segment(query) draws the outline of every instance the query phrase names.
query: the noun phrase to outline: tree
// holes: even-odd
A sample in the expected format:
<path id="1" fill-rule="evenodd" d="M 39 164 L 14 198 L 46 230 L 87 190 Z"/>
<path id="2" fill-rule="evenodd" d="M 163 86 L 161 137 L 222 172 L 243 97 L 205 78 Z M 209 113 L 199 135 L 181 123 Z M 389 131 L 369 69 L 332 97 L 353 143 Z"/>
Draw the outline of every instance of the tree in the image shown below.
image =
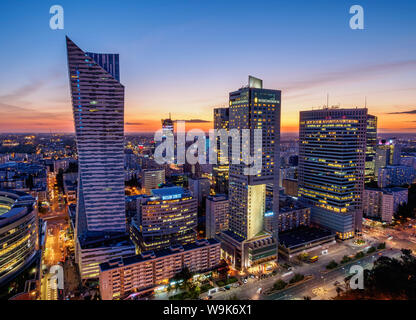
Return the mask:
<path id="1" fill-rule="evenodd" d="M 332 260 L 326 267 L 326 269 L 331 270 L 331 269 L 335 269 L 338 265 L 338 263 L 334 260 Z"/>
<path id="2" fill-rule="evenodd" d="M 349 289 L 341 295 L 340 299 L 348 298 L 353 299 L 401 299 L 412 300 L 416 299 L 416 258 L 412 254 L 411 250 L 406 249 L 402 249 L 402 255 L 399 259 L 382 256 L 374 263 L 373 269 L 369 270 L 366 269 L 364 273 L 364 290 L 355 290 Z"/>
<path id="3" fill-rule="evenodd" d="M 345 255 L 344 255 L 340 263 L 343 264 L 350 262 L 352 260 L 349 256 Z"/>
<path id="4" fill-rule="evenodd" d="M 304 279 L 304 275 L 302 274 L 295 274 L 291 279 L 289 282 L 291 284 L 301 281 Z"/>
<path id="5" fill-rule="evenodd" d="M 377 249 L 381 250 L 386 248 L 386 244 L 384 242 L 379 244 L 378 243 Z"/>
<path id="6" fill-rule="evenodd" d="M 188 289 L 192 288 L 191 287 L 189 283 L 189 280 L 192 279 L 193 275 L 187 266 L 185 266 L 181 271 L 174 275 L 174 276 L 171 280 L 178 282 L 182 280 L 183 280 L 184 284 L 184 286 Z"/>
<path id="7" fill-rule="evenodd" d="M 360 251 L 356 253 L 355 257 L 356 259 L 360 259 L 364 257 L 365 256 L 364 252 Z"/>
<path id="8" fill-rule="evenodd" d="M 277 290 L 281 290 L 285 288 L 287 285 L 288 284 L 284 281 L 280 279 L 278 280 L 274 283 L 273 289 L 277 291 Z"/>

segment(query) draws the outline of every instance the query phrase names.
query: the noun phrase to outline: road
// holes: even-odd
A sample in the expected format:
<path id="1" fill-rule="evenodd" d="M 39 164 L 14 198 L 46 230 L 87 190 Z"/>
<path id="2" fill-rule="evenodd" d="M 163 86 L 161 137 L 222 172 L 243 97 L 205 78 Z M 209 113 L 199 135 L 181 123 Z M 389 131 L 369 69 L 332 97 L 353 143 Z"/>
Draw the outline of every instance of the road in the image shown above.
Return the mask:
<path id="1" fill-rule="evenodd" d="M 333 283 L 337 282 L 343 284 L 346 277 L 350 275 L 349 271 L 352 265 L 359 265 L 366 269 L 372 269 L 373 263 L 379 256 L 378 254 L 373 254 L 375 255 L 368 256 L 360 260 L 345 264 L 342 268 L 330 271 L 320 276 L 299 285 L 268 296 L 264 296 L 263 299 L 270 300 L 283 300 L 304 299 L 304 297 L 309 297 L 312 299 L 329 299 L 335 295 L 336 295 L 336 287 Z M 400 250 L 391 250 L 387 249 L 382 254 L 383 256 L 394 257 L 400 257 Z M 321 289 L 323 290 L 316 290 Z M 316 294 L 321 293 L 323 294 Z"/>
<path id="2" fill-rule="evenodd" d="M 320 278 L 322 271 L 324 271 L 329 262 L 333 260 L 340 261 L 344 255 L 354 255 L 359 251 L 363 250 L 363 246 L 355 246 L 352 241 L 347 241 L 345 242 L 341 242 L 329 247 L 327 255 L 321 255 L 317 252 L 309 254 L 312 256 L 315 254 L 320 255 L 319 260 L 313 264 L 307 263 L 303 263 L 300 265 L 293 265 L 293 273 L 288 273 L 288 270 L 283 270 L 276 275 L 261 280 L 255 279 L 248 279 L 248 283 L 236 288 L 231 288 L 231 290 L 218 292 L 212 295 L 214 300 L 227 300 L 235 296 L 239 299 L 244 300 L 248 299 L 253 300 L 262 299 L 265 295 L 259 295 L 257 291 L 261 288 L 263 292 L 271 289 L 274 283 L 279 279 L 281 279 L 287 282 L 290 280 L 294 273 L 298 273 L 306 275 L 312 275 L 316 278 Z M 200 296 L 203 298 L 207 296 L 207 293 Z"/>
<path id="3" fill-rule="evenodd" d="M 248 283 L 226 291 L 222 291 L 212 294 L 213 300 L 226 300 L 236 297 L 241 300 L 274 299 L 302 299 L 306 296 L 312 299 L 330 299 L 336 295 L 336 287 L 333 282 L 344 283 L 344 279 L 349 273 L 350 266 L 359 263 L 368 268 L 372 267 L 373 260 L 377 259 L 378 255 L 367 257 L 362 260 L 353 262 L 346 264 L 343 268 L 327 272 L 325 267 L 332 260 L 339 262 L 344 255 L 354 255 L 370 245 L 375 245 L 381 242 L 386 242 L 387 248 L 382 255 L 399 257 L 401 248 L 407 248 L 416 252 L 416 241 L 413 242 L 412 233 L 414 229 L 406 228 L 408 229 L 376 228 L 366 229 L 363 238 L 367 244 L 360 246 L 354 245 L 353 241 L 342 242 L 330 247 L 328 255 L 320 255 L 319 261 L 313 264 L 304 264 L 294 267 L 294 273 L 298 273 L 306 275 L 312 275 L 314 279 L 270 296 L 258 293 L 260 288 L 264 291 L 269 290 L 278 279 L 282 279 L 287 283 L 293 275 L 293 273 L 283 276 L 285 272 L 281 272 L 275 276 L 261 280 L 253 279 L 249 279 Z M 393 240 L 387 240 L 388 236 L 393 236 Z M 207 293 L 201 295 L 201 298 L 207 297 Z"/>

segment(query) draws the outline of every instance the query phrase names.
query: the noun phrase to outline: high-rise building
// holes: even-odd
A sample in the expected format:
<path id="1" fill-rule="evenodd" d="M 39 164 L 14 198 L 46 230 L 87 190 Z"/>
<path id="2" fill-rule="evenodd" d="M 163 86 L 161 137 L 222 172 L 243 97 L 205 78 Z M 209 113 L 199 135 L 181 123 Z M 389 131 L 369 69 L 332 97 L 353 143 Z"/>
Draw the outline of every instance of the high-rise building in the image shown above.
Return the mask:
<path id="1" fill-rule="evenodd" d="M 160 188 L 159 187 L 159 186 L 165 183 L 165 169 L 161 168 L 163 169 L 147 169 L 142 172 L 142 188 L 146 190 L 144 191 L 149 194 L 150 194 L 152 189 Z"/>
<path id="2" fill-rule="evenodd" d="M 303 201 L 311 205 L 311 222 L 336 232 L 340 239 L 347 239 L 353 237 L 356 231 L 360 232 L 362 227 L 362 197 L 364 185 L 365 156 L 366 146 L 367 109 L 363 108 L 351 109 L 325 108 L 323 109 L 300 112 L 299 153 L 299 195 Z"/>
<path id="3" fill-rule="evenodd" d="M 174 136 L 174 123 L 172 119 L 171 118 L 171 114 L 169 114 L 169 118 L 167 119 L 163 119 L 161 120 L 162 126 L 162 141 L 166 140 L 168 137 L 171 138 Z M 176 161 L 175 160 L 173 155 L 171 159 L 167 159 L 170 163 L 174 163 Z M 162 155 L 165 157 L 166 157 L 166 152 L 164 151 Z"/>
<path id="4" fill-rule="evenodd" d="M 134 254 L 134 247 L 128 240 L 126 229 L 124 178 L 124 87 L 119 81 L 119 57 L 115 54 L 98 54 L 86 53 L 67 37 L 66 39 L 70 85 L 76 136 L 79 168 L 76 217 L 76 230 L 77 244 L 76 254 L 82 277 L 98 277 L 98 263 L 121 254 Z M 89 250 L 89 258 L 88 263 L 82 263 L 83 249 Z M 111 248 L 114 244 L 116 239 L 120 240 L 117 252 L 113 252 Z M 94 253 L 90 251 L 96 249 L 96 256 L 91 260 Z"/>
<path id="5" fill-rule="evenodd" d="M 375 175 L 375 166 L 376 150 L 378 142 L 377 137 L 377 117 L 373 115 L 367 115 L 367 124 L 366 147 L 366 151 L 365 174 L 365 182 L 369 182 L 373 180 L 376 180 Z"/>
<path id="6" fill-rule="evenodd" d="M 224 155 L 221 152 L 221 143 L 226 143 L 225 141 L 221 141 L 219 137 L 217 137 L 217 164 L 213 166 L 212 173 L 213 171 L 214 189 L 216 193 L 224 194 L 228 194 L 228 179 L 229 171 L 228 154 Z M 214 130 L 228 130 L 229 126 L 229 108 L 215 108 L 214 111 Z"/>
<path id="7" fill-rule="evenodd" d="M 385 148 L 377 146 L 376 149 L 374 163 L 374 180 L 378 182 L 378 177 L 381 169 L 389 165 L 390 159 L 390 152 L 391 152 L 390 148 Z"/>
<path id="8" fill-rule="evenodd" d="M 243 171 L 248 167 L 245 163 L 235 164 L 231 162 L 229 166 L 229 196 L 230 206 L 229 229 L 221 234 L 223 249 L 227 257 L 236 268 L 245 269 L 269 259 L 277 258 L 277 248 L 276 244 L 277 232 L 274 236 L 264 231 L 264 217 L 266 202 L 266 184 L 273 183 L 273 212 L 279 212 L 279 170 L 274 168 L 279 168 L 280 119 L 281 91 L 277 90 L 264 89 L 262 80 L 250 76 L 248 86 L 242 88 L 237 91 L 231 92 L 229 96 L 229 130 L 237 130 L 240 134 L 240 159 L 242 159 L 241 150 L 247 147 L 251 154 L 261 148 L 261 167 L 255 175 L 248 175 Z M 250 133 L 250 139 L 243 139 L 242 129 L 248 129 Z M 255 129 L 261 129 L 261 141 L 255 139 Z"/>
<path id="9" fill-rule="evenodd" d="M 169 113 L 169 118 L 167 119 L 163 119 L 161 120 L 162 124 L 163 137 L 166 137 L 174 134 L 174 124 L 172 118 L 171 120 L 171 116 Z"/>
<path id="10" fill-rule="evenodd" d="M 206 238 L 215 238 L 217 234 L 228 229 L 229 211 L 229 201 L 227 196 L 222 194 L 218 194 L 216 195 L 207 197 L 206 202 Z"/>
<path id="11" fill-rule="evenodd" d="M 364 216 L 368 218 L 379 220 L 384 222 L 391 223 L 394 215 L 397 211 L 399 206 L 408 202 L 408 188 L 402 188 L 396 187 L 379 189 L 381 188 L 368 188 L 366 187 L 364 191 L 363 204 Z"/>
<path id="12" fill-rule="evenodd" d="M 394 186 L 401 186 L 407 184 L 411 184 L 415 181 L 416 175 L 416 170 L 412 167 L 400 165 L 389 165 L 379 170 L 378 181 L 378 186 L 382 188 Z"/>
<path id="13" fill-rule="evenodd" d="M 201 206 L 205 200 L 210 194 L 210 180 L 207 178 L 189 178 L 188 181 L 189 190 L 190 190 L 194 198 L 198 200 L 198 205 Z"/>
<path id="14" fill-rule="evenodd" d="M 163 249 L 173 245 L 182 245 L 196 241 L 197 211 L 197 200 L 193 198 L 190 192 L 180 187 L 165 187 L 152 190 L 152 195 L 138 199 L 138 207 L 137 214 L 133 219 L 130 232 L 132 237 L 140 251 L 157 250 Z"/>

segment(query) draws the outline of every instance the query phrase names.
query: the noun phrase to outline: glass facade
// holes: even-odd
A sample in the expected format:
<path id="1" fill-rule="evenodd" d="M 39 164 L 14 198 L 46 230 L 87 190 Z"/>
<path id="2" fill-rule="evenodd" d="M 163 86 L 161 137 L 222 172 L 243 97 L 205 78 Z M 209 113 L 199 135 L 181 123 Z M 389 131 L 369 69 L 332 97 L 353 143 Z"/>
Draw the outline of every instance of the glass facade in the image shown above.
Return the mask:
<path id="1" fill-rule="evenodd" d="M 299 173 L 299 195 L 301 199 L 312 206 L 311 222 L 333 230 L 343 239 L 352 237 L 356 230 L 361 230 L 362 216 L 362 197 L 364 182 L 365 156 L 366 148 L 367 109 L 326 109 L 300 112 Z"/>

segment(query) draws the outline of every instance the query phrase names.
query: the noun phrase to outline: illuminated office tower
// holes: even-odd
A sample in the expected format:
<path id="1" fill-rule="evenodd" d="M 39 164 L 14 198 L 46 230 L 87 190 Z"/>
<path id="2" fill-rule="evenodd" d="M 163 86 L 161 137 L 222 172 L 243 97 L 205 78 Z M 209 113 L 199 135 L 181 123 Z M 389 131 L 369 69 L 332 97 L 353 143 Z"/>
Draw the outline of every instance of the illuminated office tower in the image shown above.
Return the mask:
<path id="1" fill-rule="evenodd" d="M 195 230 L 197 226 L 197 213 L 198 209 L 197 200 L 193 198 L 190 192 L 180 187 L 166 187 L 152 190 L 152 195 L 140 199 L 138 207 L 137 214 L 134 218 L 130 229 L 131 235 L 138 248 L 142 251 L 165 249 L 172 245 L 182 245 L 195 242 L 197 235 Z"/>
<path id="2" fill-rule="evenodd" d="M 221 143 L 227 143 L 224 141 L 220 141 L 219 137 L 217 137 L 217 164 L 213 166 L 213 171 L 214 189 L 216 193 L 224 194 L 228 194 L 228 180 L 229 172 L 228 155 L 221 155 Z M 219 130 L 223 129 L 228 131 L 229 123 L 229 108 L 215 108 L 214 111 L 214 129 Z"/>
<path id="3" fill-rule="evenodd" d="M 245 269 L 271 259 L 277 259 L 277 248 L 276 244 L 277 234 L 272 235 L 264 231 L 264 220 L 266 196 L 266 184 L 273 183 L 273 211 L 277 218 L 279 209 L 279 167 L 280 119 L 281 91 L 275 90 L 263 89 L 262 80 L 249 76 L 249 85 L 229 94 L 229 130 L 237 129 L 240 133 L 240 139 L 241 151 L 247 143 L 252 156 L 255 148 L 261 148 L 262 156 L 262 164 L 260 170 L 254 175 L 246 175 L 243 170 L 248 166 L 243 163 L 237 164 L 229 163 L 229 198 L 230 204 L 229 229 L 221 234 L 223 250 L 227 258 L 236 268 Z M 261 129 L 261 143 L 255 140 L 254 129 Z M 243 139 L 242 129 L 250 129 L 250 139 Z"/>
<path id="4" fill-rule="evenodd" d="M 312 223 L 334 231 L 340 239 L 347 239 L 353 237 L 356 231 L 361 232 L 362 222 L 362 198 L 364 183 L 367 117 L 367 109 L 350 109 L 324 108 L 324 109 L 300 112 L 299 155 L 299 195 L 302 201 L 312 205 L 311 218 Z"/>
<path id="5" fill-rule="evenodd" d="M 372 115 L 368 115 L 367 118 L 366 152 L 365 171 L 365 182 L 369 182 L 376 179 L 375 175 L 375 163 L 377 143 L 378 143 L 377 136 L 377 117 Z"/>
<path id="6" fill-rule="evenodd" d="M 400 165 L 401 161 L 401 146 L 397 143 L 395 139 L 390 139 L 386 140 L 382 139 L 378 143 L 375 149 L 376 156 L 375 157 L 375 180 L 378 181 L 378 177 L 381 169 L 387 166 L 392 165 Z"/>
<path id="7" fill-rule="evenodd" d="M 117 54 L 101 54 L 85 53 L 66 37 L 70 86 L 75 126 L 79 168 L 77 205 L 76 216 L 77 256 L 82 278 L 98 277 L 98 263 L 103 262 L 107 259 L 126 254 L 134 254 L 134 247 L 128 240 L 126 230 L 124 177 L 124 87 L 119 81 L 119 58 Z"/>

